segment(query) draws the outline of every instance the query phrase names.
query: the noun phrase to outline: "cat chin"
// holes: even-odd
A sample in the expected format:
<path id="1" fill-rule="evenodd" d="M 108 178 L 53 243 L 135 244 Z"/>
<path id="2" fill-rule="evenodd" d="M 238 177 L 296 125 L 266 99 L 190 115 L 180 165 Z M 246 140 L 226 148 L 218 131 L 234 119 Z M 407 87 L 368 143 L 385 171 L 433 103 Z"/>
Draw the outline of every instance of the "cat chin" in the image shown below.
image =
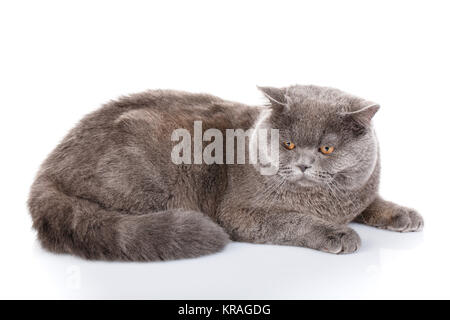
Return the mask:
<path id="1" fill-rule="evenodd" d="M 314 187 L 319 185 L 319 183 L 314 181 L 305 179 L 302 179 L 298 181 L 297 180 L 296 185 L 297 185 L 301 187 Z"/>
<path id="2" fill-rule="evenodd" d="M 309 178 L 304 176 L 299 176 L 301 177 L 291 177 L 287 179 L 288 183 L 289 181 L 290 183 L 300 187 L 313 187 L 319 185 L 320 183 Z"/>

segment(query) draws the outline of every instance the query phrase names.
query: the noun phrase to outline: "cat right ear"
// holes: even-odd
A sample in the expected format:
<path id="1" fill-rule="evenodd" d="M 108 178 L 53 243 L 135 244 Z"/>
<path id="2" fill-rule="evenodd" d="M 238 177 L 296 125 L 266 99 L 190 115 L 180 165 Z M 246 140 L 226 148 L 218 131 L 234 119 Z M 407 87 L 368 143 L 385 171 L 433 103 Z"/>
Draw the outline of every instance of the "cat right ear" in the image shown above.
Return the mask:
<path id="1" fill-rule="evenodd" d="M 263 87 L 257 86 L 257 87 L 265 96 L 270 102 L 274 110 L 278 111 L 282 111 L 290 109 L 289 108 L 289 103 L 288 105 L 289 100 L 287 96 L 286 95 L 286 89 L 282 89 L 271 87 Z"/>

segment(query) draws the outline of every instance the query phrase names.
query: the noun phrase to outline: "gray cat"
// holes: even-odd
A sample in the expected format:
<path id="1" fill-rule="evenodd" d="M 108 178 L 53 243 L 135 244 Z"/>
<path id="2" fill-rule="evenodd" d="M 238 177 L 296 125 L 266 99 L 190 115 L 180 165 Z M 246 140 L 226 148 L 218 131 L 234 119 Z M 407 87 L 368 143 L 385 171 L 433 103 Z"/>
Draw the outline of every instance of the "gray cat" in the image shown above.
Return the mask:
<path id="1" fill-rule="evenodd" d="M 44 248 L 57 253 L 69 253 L 89 259 L 141 261 L 165 260 L 195 257 L 220 251 L 230 240 L 306 247 L 332 253 L 352 253 L 360 247 L 360 236 L 346 224 L 353 221 L 385 229 L 403 232 L 422 230 L 423 220 L 416 211 L 383 200 L 378 194 L 380 166 L 378 146 L 371 120 L 380 106 L 335 89 L 315 86 L 293 86 L 286 88 L 260 88 L 270 103 L 266 106 L 255 107 L 223 100 L 210 95 L 159 90 L 136 94 L 111 102 L 84 118 L 62 141 L 43 164 L 32 187 L 28 203 L 38 237 Z M 175 164 L 170 160 L 174 143 L 171 139 L 172 132 L 181 127 L 193 132 L 193 122 L 199 120 L 203 123 L 202 131 L 215 127 L 223 133 L 228 128 L 252 129 L 279 128 L 279 169 L 275 175 L 262 175 L 254 164 Z"/>

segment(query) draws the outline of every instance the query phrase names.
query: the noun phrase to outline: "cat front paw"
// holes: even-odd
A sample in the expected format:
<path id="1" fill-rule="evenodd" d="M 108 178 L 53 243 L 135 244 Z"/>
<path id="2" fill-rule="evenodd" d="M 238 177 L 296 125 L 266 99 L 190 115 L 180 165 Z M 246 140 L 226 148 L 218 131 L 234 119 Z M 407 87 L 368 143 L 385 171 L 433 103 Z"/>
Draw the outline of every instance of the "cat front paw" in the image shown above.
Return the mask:
<path id="1" fill-rule="evenodd" d="M 424 225 L 424 221 L 420 214 L 415 210 L 407 207 L 397 206 L 393 211 L 390 220 L 386 225 L 381 227 L 392 231 L 403 232 L 414 232 L 421 231 Z"/>
<path id="2" fill-rule="evenodd" d="M 346 227 L 341 228 L 328 230 L 325 235 L 324 239 L 321 243 L 321 245 L 318 249 L 325 252 L 337 254 L 343 254 L 352 253 L 356 251 L 360 248 L 361 244 L 361 240 L 358 234 L 353 229 Z"/>

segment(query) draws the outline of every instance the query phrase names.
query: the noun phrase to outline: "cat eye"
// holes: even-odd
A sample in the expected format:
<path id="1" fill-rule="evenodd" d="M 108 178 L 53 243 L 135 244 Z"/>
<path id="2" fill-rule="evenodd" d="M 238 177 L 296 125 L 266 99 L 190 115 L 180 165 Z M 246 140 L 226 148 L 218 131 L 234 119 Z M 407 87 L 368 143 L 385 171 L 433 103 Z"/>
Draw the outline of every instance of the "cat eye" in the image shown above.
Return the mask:
<path id="1" fill-rule="evenodd" d="M 289 141 L 284 142 L 283 144 L 286 149 L 291 150 L 295 148 L 295 144 Z"/>
<path id="2" fill-rule="evenodd" d="M 321 146 L 319 149 L 320 152 L 327 155 L 327 154 L 331 154 L 334 150 L 334 147 L 332 146 Z"/>

